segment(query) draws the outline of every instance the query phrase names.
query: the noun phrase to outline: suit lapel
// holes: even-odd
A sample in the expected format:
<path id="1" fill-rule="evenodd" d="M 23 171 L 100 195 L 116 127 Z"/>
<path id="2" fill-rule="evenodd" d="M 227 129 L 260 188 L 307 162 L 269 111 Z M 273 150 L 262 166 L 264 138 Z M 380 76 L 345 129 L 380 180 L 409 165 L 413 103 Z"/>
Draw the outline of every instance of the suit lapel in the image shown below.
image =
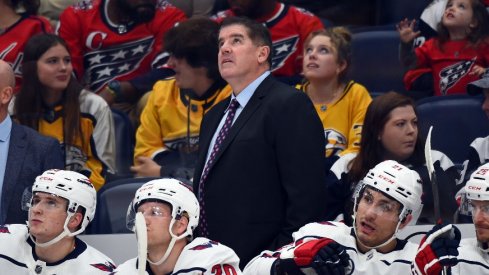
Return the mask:
<path id="1" fill-rule="evenodd" d="M 215 157 L 214 166 L 225 151 L 229 146 L 246 123 L 260 106 L 262 102 L 263 97 L 265 97 L 268 91 L 273 84 L 273 77 L 269 76 L 263 80 L 263 81 L 257 88 L 255 92 L 230 129 L 228 135 L 222 144 L 220 149 Z"/>
<path id="2" fill-rule="evenodd" d="M 7 210 L 11 200 L 11 193 L 17 183 L 23 165 L 23 161 L 25 157 L 27 146 L 26 133 L 22 127 L 13 122 L 11 131 L 10 142 L 4 178 L 4 182 L 2 194 L 2 208 L 5 212 Z"/>

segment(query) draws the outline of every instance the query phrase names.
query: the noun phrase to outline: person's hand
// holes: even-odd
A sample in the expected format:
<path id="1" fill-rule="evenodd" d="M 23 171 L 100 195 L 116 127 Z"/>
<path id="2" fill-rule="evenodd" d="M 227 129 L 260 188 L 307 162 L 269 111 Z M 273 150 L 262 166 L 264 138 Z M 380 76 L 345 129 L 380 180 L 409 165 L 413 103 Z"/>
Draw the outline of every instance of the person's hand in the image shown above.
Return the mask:
<path id="1" fill-rule="evenodd" d="M 409 20 L 406 18 L 399 22 L 396 26 L 397 31 L 398 31 L 400 36 L 400 40 L 404 43 L 411 43 L 420 33 L 420 31 L 414 31 L 414 27 L 416 23 L 416 20 Z"/>
<path id="2" fill-rule="evenodd" d="M 455 226 L 451 224 L 436 224 L 426 235 L 421 242 L 413 264 L 414 265 L 413 272 L 416 274 L 428 275 L 433 274 L 438 274 L 442 271 L 443 267 L 453 266 L 457 264 L 457 257 L 459 253 L 457 249 L 460 243 L 461 235 L 460 230 Z"/>
<path id="3" fill-rule="evenodd" d="M 346 252 L 345 247 L 332 240 L 324 237 L 323 239 L 313 240 L 306 242 L 301 245 L 296 247 L 293 252 L 293 257 L 291 257 L 285 253 L 281 255 L 280 259 L 276 263 L 276 268 L 280 273 L 276 274 L 303 274 L 301 270 L 312 270 L 319 275 L 343 275 L 350 268 L 349 264 L 350 260 L 349 256 Z"/>
<path id="4" fill-rule="evenodd" d="M 136 176 L 143 177 L 156 177 L 160 176 L 160 174 L 161 166 L 159 165 L 150 158 L 148 157 L 140 156 L 136 158 L 137 165 L 131 166 L 130 169 L 132 172 L 136 173 Z"/>
<path id="5" fill-rule="evenodd" d="M 469 74 L 472 75 L 476 75 L 480 77 L 484 74 L 489 71 L 489 69 L 484 68 L 478 65 L 474 65 L 472 69 Z"/>

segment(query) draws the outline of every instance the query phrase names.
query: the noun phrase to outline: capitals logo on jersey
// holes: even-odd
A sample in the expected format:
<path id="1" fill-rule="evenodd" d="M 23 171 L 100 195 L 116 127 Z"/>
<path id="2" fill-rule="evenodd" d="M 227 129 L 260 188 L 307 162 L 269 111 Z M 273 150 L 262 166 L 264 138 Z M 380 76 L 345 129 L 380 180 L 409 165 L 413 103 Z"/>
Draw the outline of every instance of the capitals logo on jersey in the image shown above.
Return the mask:
<path id="1" fill-rule="evenodd" d="M 296 51 L 299 39 L 300 38 L 296 35 L 290 37 L 276 41 L 273 41 L 272 50 L 273 50 L 272 61 L 272 72 L 280 68 L 284 65 L 286 60 Z"/>
<path id="2" fill-rule="evenodd" d="M 88 76 L 89 77 L 88 82 L 92 91 L 97 91 L 103 87 L 107 82 L 115 78 L 129 73 L 137 69 L 144 58 L 150 53 L 154 41 L 154 37 L 150 36 L 145 38 L 127 43 L 118 45 L 115 47 L 107 48 L 90 52 L 84 55 L 85 68 L 87 68 Z M 99 34 L 103 37 L 103 32 Z M 94 38 L 97 34 L 93 34 Z"/>
<path id="3" fill-rule="evenodd" d="M 214 241 L 209 241 L 209 242 L 202 244 L 197 245 L 194 247 L 190 248 L 190 250 L 202 250 L 207 249 L 219 244 L 218 242 Z"/>
<path id="4" fill-rule="evenodd" d="M 100 270 L 110 272 L 114 271 L 116 267 L 113 263 L 107 262 L 103 263 L 99 263 L 93 264 L 90 265 Z"/>
<path id="5" fill-rule="evenodd" d="M 4 225 L 0 225 L 0 233 L 6 233 L 10 234 L 10 232 L 7 226 Z"/>
<path id="6" fill-rule="evenodd" d="M 441 70 L 439 75 L 440 79 L 439 85 L 440 87 L 440 91 L 442 95 L 446 95 L 448 90 L 453 86 L 464 76 L 468 73 L 475 62 L 476 57 L 471 60 L 458 62 L 450 66 L 446 67 Z"/>

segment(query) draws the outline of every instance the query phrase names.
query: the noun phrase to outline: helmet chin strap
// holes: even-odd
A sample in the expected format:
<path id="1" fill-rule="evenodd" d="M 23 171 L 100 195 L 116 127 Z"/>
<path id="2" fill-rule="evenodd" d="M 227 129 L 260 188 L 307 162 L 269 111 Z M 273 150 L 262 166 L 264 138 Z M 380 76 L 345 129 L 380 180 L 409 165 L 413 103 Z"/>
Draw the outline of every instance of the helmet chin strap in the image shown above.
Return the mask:
<path id="1" fill-rule="evenodd" d="M 177 219 L 172 219 L 169 226 L 169 232 L 171 236 L 171 239 L 169 244 L 163 256 L 158 261 L 154 262 L 149 259 L 149 256 L 147 259 L 148 262 L 154 265 L 160 265 L 164 263 L 170 254 L 177 240 L 179 240 L 185 237 L 186 237 L 185 233 L 180 236 L 175 235 L 172 230 L 171 230 L 176 220 Z"/>
<path id="2" fill-rule="evenodd" d="M 489 253 L 489 244 L 486 242 L 482 242 L 478 241 L 478 246 L 481 251 L 487 253 Z"/>
<path id="3" fill-rule="evenodd" d="M 74 214 L 75 213 L 68 213 L 67 217 L 64 224 L 63 231 L 57 236 L 49 241 L 42 243 L 37 242 L 30 232 L 29 235 L 30 239 L 34 242 L 36 246 L 42 247 L 42 248 L 50 246 L 58 242 L 62 239 L 67 236 L 75 236 L 78 231 L 73 233 L 69 231 L 68 227 L 67 226 L 69 221 Z M 29 222 L 27 222 L 28 228 L 29 226 Z"/>

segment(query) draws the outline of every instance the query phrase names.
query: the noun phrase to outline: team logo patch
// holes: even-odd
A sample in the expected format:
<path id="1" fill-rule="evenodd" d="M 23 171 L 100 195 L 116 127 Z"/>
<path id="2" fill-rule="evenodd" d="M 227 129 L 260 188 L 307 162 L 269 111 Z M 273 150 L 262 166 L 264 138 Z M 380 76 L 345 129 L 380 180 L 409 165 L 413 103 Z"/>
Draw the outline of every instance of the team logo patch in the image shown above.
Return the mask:
<path id="1" fill-rule="evenodd" d="M 284 65 L 286 60 L 296 51 L 299 38 L 297 35 L 273 42 L 272 49 L 273 53 L 272 58 L 272 71 L 276 70 L 280 68 Z"/>
<path id="2" fill-rule="evenodd" d="M 218 242 L 214 241 L 209 241 L 209 242 L 202 244 L 196 246 L 192 248 L 189 249 L 191 250 L 204 250 L 210 248 L 219 244 Z"/>
<path id="3" fill-rule="evenodd" d="M 113 263 L 107 262 L 103 263 L 99 263 L 93 264 L 90 265 L 98 269 L 103 271 L 110 272 L 114 271 L 116 267 Z"/>
<path id="4" fill-rule="evenodd" d="M 7 226 L 3 225 L 0 225 L 0 233 L 5 233 L 10 234 L 10 232 Z"/>
<path id="5" fill-rule="evenodd" d="M 441 70 L 440 75 L 440 81 L 439 85 L 440 89 L 442 95 L 446 95 L 448 90 L 453 86 L 464 76 L 469 72 L 472 66 L 475 63 L 476 57 L 471 60 L 458 62 Z"/>
<path id="6" fill-rule="evenodd" d="M 325 129 L 324 132 L 327 143 L 325 148 L 326 152 L 326 157 L 329 157 L 337 155 L 342 152 L 346 148 L 347 144 L 347 138 L 339 132 L 333 129 Z"/>
<path id="7" fill-rule="evenodd" d="M 92 91 L 97 91 L 103 87 L 107 82 L 115 78 L 129 73 L 137 69 L 142 61 L 150 52 L 154 41 L 154 37 L 149 37 L 127 43 L 126 43 L 113 47 L 95 51 L 85 54 L 84 59 L 85 68 L 87 68 L 87 74 L 89 78 L 90 87 Z"/>
<path id="8" fill-rule="evenodd" d="M 75 10 L 88 10 L 93 8 L 93 1 L 91 0 L 83 0 L 78 2 L 73 5 Z"/>

